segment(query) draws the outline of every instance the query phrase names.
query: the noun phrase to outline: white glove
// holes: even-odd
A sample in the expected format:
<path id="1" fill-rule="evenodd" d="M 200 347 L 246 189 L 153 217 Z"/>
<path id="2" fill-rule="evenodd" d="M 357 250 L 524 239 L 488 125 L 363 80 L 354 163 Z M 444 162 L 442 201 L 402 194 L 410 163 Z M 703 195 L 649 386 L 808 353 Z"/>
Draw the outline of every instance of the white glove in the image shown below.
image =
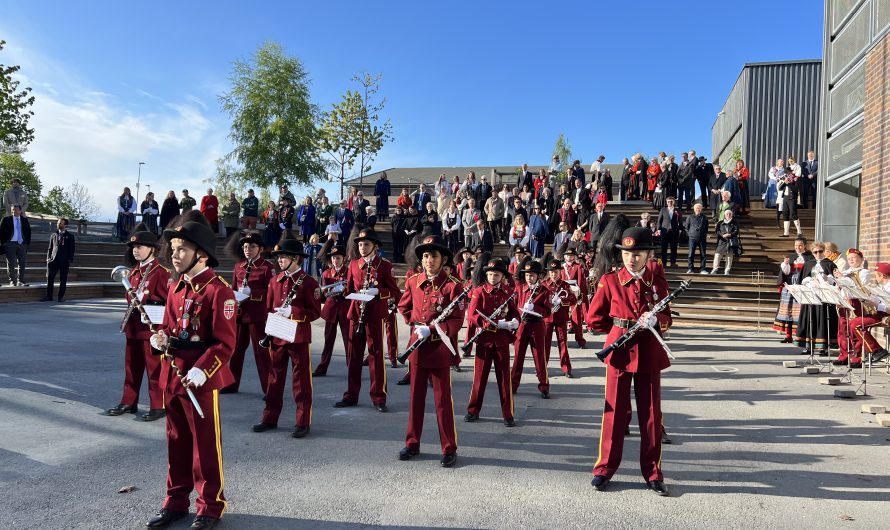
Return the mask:
<path id="1" fill-rule="evenodd" d="M 519 328 L 519 324 L 518 319 L 514 318 L 509 321 L 502 319 L 498 321 L 497 325 L 498 329 L 514 330 Z"/>
<path id="2" fill-rule="evenodd" d="M 283 230 L 286 229 L 286 225 L 283 223 L 279 223 L 280 230 L 281 229 Z"/>
<path id="3" fill-rule="evenodd" d="M 203 370 L 196 367 L 192 367 L 186 374 L 186 381 L 197 388 L 202 386 L 207 381 L 207 377 Z"/>
<path id="4" fill-rule="evenodd" d="M 168 342 L 168 338 L 166 334 L 162 331 L 158 331 L 150 337 L 150 343 L 153 348 L 157 350 L 162 351 L 166 348 Z"/>
<path id="5" fill-rule="evenodd" d="M 531 302 L 526 302 L 523 307 L 523 311 L 527 312 L 534 311 L 534 304 Z"/>
<path id="6" fill-rule="evenodd" d="M 883 302 L 879 302 L 877 305 L 877 310 L 880 312 L 887 312 L 887 306 Z"/>
<path id="7" fill-rule="evenodd" d="M 644 327 L 653 328 L 657 325 L 658 321 L 656 315 L 653 313 L 648 313 L 648 312 L 641 316 L 639 320 L 640 324 Z"/>
<path id="8" fill-rule="evenodd" d="M 812 277 L 807 277 L 802 280 L 801 285 L 807 285 L 813 281 Z"/>
<path id="9" fill-rule="evenodd" d="M 331 289 L 332 294 L 338 294 L 344 292 L 345 288 L 342 284 Z"/>
<path id="10" fill-rule="evenodd" d="M 419 326 L 415 326 L 414 331 L 415 335 L 420 339 L 425 339 L 431 335 L 431 330 L 429 326 L 421 325 L 417 325 Z"/>
<path id="11" fill-rule="evenodd" d="M 365 293 L 371 296 L 377 296 L 379 293 L 379 289 L 375 287 L 372 287 L 365 290 Z"/>
<path id="12" fill-rule="evenodd" d="M 570 289 L 573 294 L 577 297 L 580 296 L 581 292 L 580 287 L 573 285 Z"/>
<path id="13" fill-rule="evenodd" d="M 243 294 L 248 296 L 251 294 L 251 290 L 250 287 L 245 285 L 238 290 Z"/>
<path id="14" fill-rule="evenodd" d="M 556 294 L 550 299 L 551 305 L 556 306 L 561 304 L 561 300 L 560 295 Z"/>
<path id="15" fill-rule="evenodd" d="M 288 305 L 288 307 L 279 307 L 275 308 L 275 311 L 278 315 L 289 318 L 291 315 L 291 309 Z"/>

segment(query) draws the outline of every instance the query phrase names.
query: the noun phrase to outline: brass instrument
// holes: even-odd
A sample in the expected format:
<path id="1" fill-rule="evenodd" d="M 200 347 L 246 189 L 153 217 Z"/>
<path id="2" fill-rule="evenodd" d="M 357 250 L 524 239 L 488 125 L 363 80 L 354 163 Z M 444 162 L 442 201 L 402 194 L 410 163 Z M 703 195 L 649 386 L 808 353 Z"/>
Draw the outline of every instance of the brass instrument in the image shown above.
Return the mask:
<path id="1" fill-rule="evenodd" d="M 323 296 L 328 296 L 330 291 L 339 287 L 345 287 L 346 283 L 344 279 L 340 281 L 324 285 L 320 287 L 321 292 Z"/>
<path id="2" fill-rule="evenodd" d="M 563 287 L 558 291 L 557 291 L 551 299 L 551 305 L 552 305 L 551 309 L 554 313 L 559 310 L 561 306 L 563 298 L 567 297 L 568 293 Z M 553 299 L 558 297 L 560 299 L 555 303 L 553 303 Z"/>
<path id="3" fill-rule="evenodd" d="M 534 286 L 531 290 L 526 302 L 527 303 L 532 301 L 536 295 L 539 289 L 543 282 L 539 280 Z M 530 312 L 523 310 L 525 309 L 520 308 L 520 312 L 522 315 L 522 321 L 524 322 L 526 321 L 525 317 L 530 314 L 539 318 L 543 318 L 543 316 L 538 314 L 534 312 Z"/>
<path id="4" fill-rule="evenodd" d="M 115 276 L 117 273 L 117 278 L 122 278 L 127 279 L 127 283 L 130 287 L 126 290 L 130 296 L 131 300 L 126 310 L 120 325 L 120 334 L 125 331 L 126 325 L 136 307 L 137 300 L 137 293 L 142 290 L 149 275 L 154 267 L 150 268 L 143 276 L 137 288 L 133 288 L 129 281 L 129 276 L 131 272 L 130 268 L 123 266 L 119 266 L 112 270 L 112 279 L 118 281 Z"/>
<path id="5" fill-rule="evenodd" d="M 185 376 L 176 364 L 173 356 L 169 354 L 169 340 L 167 345 L 162 352 L 161 356 L 168 360 L 176 376 L 180 381 L 198 413 L 201 418 L 205 417 L 202 409 L 193 392 L 185 380 Z M 130 269 L 122 265 L 115 267 L 112 271 L 111 276 L 112 280 L 120 282 L 128 292 L 133 292 L 133 287 L 129 280 Z M 157 331 L 156 327 L 151 322 L 142 303 L 133 295 L 131 307 L 139 311 L 143 319 L 147 322 L 152 334 Z"/>

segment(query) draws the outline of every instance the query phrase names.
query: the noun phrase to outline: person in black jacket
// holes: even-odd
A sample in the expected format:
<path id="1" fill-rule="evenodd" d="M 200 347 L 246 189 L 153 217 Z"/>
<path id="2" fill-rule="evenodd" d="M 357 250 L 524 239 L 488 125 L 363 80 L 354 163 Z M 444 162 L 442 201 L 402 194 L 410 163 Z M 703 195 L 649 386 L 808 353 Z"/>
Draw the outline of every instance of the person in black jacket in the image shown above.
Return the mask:
<path id="1" fill-rule="evenodd" d="M 729 276 L 734 256 L 734 249 L 739 247 L 739 228 L 732 210 L 727 210 L 723 212 L 724 218 L 717 223 L 715 231 L 717 238 L 717 246 L 713 261 L 713 265 L 711 274 L 716 274 L 719 266 L 721 257 L 726 258 L 724 274 Z"/>
<path id="2" fill-rule="evenodd" d="M 595 205 L 595 210 L 588 218 L 588 227 L 591 233 L 591 247 L 596 248 L 601 235 L 611 219 L 611 217 L 608 213 L 604 212 L 604 204 L 597 202 Z"/>
<path id="3" fill-rule="evenodd" d="M 688 265 L 687 274 L 694 273 L 694 260 L 696 248 L 700 255 L 700 274 L 707 274 L 706 261 L 707 238 L 709 226 L 708 217 L 703 214 L 703 208 L 700 204 L 696 204 L 693 208 L 693 214 L 684 218 L 684 228 L 688 238 Z"/>
<path id="4" fill-rule="evenodd" d="M 391 222 L 391 233 L 393 245 L 393 257 L 392 261 L 395 263 L 400 263 L 404 262 L 404 250 L 407 240 L 406 234 L 404 232 L 405 216 L 401 207 L 396 206 Z"/>
<path id="5" fill-rule="evenodd" d="M 47 254 L 47 295 L 40 301 L 47 302 L 53 300 L 54 281 L 58 272 L 60 279 L 58 295 L 58 302 L 62 303 L 66 291 L 68 271 L 75 254 L 75 237 L 67 231 L 68 219 L 60 218 L 57 223 L 57 232 L 51 234 Z"/>
<path id="6" fill-rule="evenodd" d="M 705 156 L 700 156 L 694 172 L 696 180 L 702 193 L 702 204 L 706 210 L 709 206 L 707 198 L 707 192 L 708 186 L 711 176 L 714 172 L 714 166 L 706 161 Z"/>
<path id="7" fill-rule="evenodd" d="M 255 230 L 259 214 L 259 199 L 256 197 L 253 189 L 248 189 L 248 196 L 242 200 L 241 205 L 243 212 L 241 227 L 243 229 Z M 323 221 L 327 222 L 326 217 Z"/>
<path id="8" fill-rule="evenodd" d="M 780 178 L 777 187 L 778 191 L 778 195 L 781 199 L 782 203 L 781 209 L 784 227 L 783 237 L 788 237 L 791 222 L 794 223 L 798 235 L 802 234 L 800 223 L 798 218 L 797 205 L 799 190 L 799 178 L 795 175 L 791 166 L 786 166 L 784 176 Z"/>
<path id="9" fill-rule="evenodd" d="M 671 196 L 666 198 L 666 205 L 659 213 L 657 224 L 657 229 L 654 235 L 661 238 L 661 259 L 664 266 L 667 267 L 667 250 L 670 246 L 670 266 L 676 267 L 676 258 L 679 235 L 683 225 L 682 224 L 680 212 L 675 206 L 675 198 Z"/>
<path id="10" fill-rule="evenodd" d="M 171 220 L 180 214 L 180 204 L 173 190 L 169 190 L 167 196 L 162 205 L 160 214 L 159 227 L 162 230 L 167 227 Z"/>
<path id="11" fill-rule="evenodd" d="M 630 191 L 632 167 L 628 158 L 623 158 L 623 169 L 620 180 L 619 197 L 621 202 L 628 200 L 628 195 L 630 195 Z"/>
<path id="12" fill-rule="evenodd" d="M 707 191 L 709 199 L 709 204 L 714 213 L 715 218 L 722 199 L 722 190 L 727 179 L 727 175 L 721 171 L 719 166 L 715 166 L 715 171 L 711 175 L 708 182 Z M 715 221 L 719 221 L 719 219 L 715 219 Z"/>
<path id="13" fill-rule="evenodd" d="M 678 188 L 678 205 L 682 208 L 691 209 L 693 200 L 695 179 L 695 171 L 697 160 L 694 158 L 690 159 L 688 153 L 683 153 L 681 162 L 678 169 L 677 190 Z"/>
<path id="14" fill-rule="evenodd" d="M 667 162 L 663 170 L 659 175 L 659 179 L 658 184 L 662 186 L 665 197 L 670 196 L 677 197 L 677 186 L 679 166 L 675 162 L 674 154 L 667 157 Z"/>
<path id="15" fill-rule="evenodd" d="M 6 257 L 9 286 L 26 286 L 30 285 L 25 281 L 26 261 L 26 254 L 31 241 L 31 228 L 28 220 L 22 213 L 21 205 L 12 205 L 12 215 L 4 217 L 0 223 L 0 244 L 5 252 Z"/>

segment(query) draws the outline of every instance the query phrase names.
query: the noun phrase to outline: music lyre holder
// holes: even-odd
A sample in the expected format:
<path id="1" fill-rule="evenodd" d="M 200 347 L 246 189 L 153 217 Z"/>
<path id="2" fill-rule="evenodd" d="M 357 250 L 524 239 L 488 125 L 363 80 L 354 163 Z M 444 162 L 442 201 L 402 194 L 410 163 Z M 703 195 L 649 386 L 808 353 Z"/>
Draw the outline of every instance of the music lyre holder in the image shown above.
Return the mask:
<path id="1" fill-rule="evenodd" d="M 820 296 L 819 290 L 808 285 L 794 285 L 786 284 L 786 287 L 791 295 L 801 306 L 805 305 L 810 306 L 822 306 L 824 302 Z M 819 365 L 820 373 L 827 367 L 830 372 L 830 363 L 824 364 L 817 358 L 815 344 L 815 332 L 814 311 L 808 311 L 809 320 L 808 333 L 806 338 L 810 366 Z"/>
<path id="2" fill-rule="evenodd" d="M 859 385 L 854 393 L 859 394 L 861 390 L 862 396 L 868 396 L 867 391 L 867 381 L 871 366 L 871 361 L 865 359 L 865 343 L 864 336 L 861 340 L 860 353 L 861 375 L 857 375 L 851 365 L 852 356 L 848 351 L 847 371 L 841 381 L 852 384 L 854 378 L 859 379 Z M 862 308 L 862 301 L 871 301 L 871 297 L 868 292 L 860 288 L 852 280 L 839 278 L 837 282 L 846 298 L 852 300 L 859 300 Z M 855 319 L 855 313 L 851 304 L 847 303 L 845 307 L 847 314 L 847 322 L 848 328 L 851 317 Z M 848 329 L 848 338 L 850 337 L 849 331 L 856 331 L 852 329 Z"/>

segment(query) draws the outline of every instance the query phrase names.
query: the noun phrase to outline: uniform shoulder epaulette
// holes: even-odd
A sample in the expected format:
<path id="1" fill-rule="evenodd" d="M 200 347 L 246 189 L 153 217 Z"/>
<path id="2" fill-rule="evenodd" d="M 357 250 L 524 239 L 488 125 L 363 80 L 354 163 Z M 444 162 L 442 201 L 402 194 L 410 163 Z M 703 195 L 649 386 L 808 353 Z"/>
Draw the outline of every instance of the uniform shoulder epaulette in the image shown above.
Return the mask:
<path id="1" fill-rule="evenodd" d="M 227 287 L 231 287 L 229 283 L 220 275 L 217 274 L 216 276 L 216 280 L 217 279 Z"/>
<path id="2" fill-rule="evenodd" d="M 457 284 L 460 285 L 462 285 L 462 281 L 458 278 L 450 274 L 446 280 L 447 281 L 452 281 Z"/>

